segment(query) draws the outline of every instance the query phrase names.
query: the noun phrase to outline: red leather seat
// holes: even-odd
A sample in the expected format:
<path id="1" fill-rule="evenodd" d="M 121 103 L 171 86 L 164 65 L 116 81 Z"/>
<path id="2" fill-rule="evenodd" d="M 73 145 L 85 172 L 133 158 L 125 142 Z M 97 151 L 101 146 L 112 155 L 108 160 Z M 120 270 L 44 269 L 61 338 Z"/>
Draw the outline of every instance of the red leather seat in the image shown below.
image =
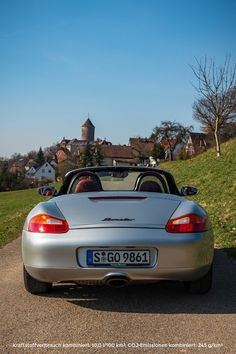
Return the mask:
<path id="1" fill-rule="evenodd" d="M 88 192 L 98 191 L 100 190 L 98 185 L 97 185 L 96 181 L 86 178 L 88 179 L 83 179 L 79 181 L 75 189 L 75 193 L 79 193 Z"/>

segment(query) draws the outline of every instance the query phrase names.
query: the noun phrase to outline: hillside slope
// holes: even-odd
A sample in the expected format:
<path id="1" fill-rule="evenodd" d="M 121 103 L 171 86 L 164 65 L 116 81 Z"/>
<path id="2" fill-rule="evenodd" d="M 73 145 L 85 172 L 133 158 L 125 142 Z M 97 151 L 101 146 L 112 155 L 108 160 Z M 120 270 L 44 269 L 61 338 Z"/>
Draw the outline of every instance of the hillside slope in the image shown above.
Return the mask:
<path id="1" fill-rule="evenodd" d="M 160 167 L 170 171 L 174 176 L 179 188 L 184 185 L 192 185 L 199 188 L 199 193 L 190 199 L 195 200 L 205 208 L 209 214 L 214 230 L 216 247 L 227 248 L 229 253 L 236 257 L 236 138 L 222 144 L 222 156 L 218 159 L 213 148 L 191 160 L 183 161 L 175 161 L 163 163 Z"/>
<path id="2" fill-rule="evenodd" d="M 28 213 L 33 206 L 44 199 L 39 195 L 35 189 L 30 189 L 26 190 L 22 190 L 9 192 L 1 192 L 0 195 L 0 248 L 20 235 L 26 217 Z"/>

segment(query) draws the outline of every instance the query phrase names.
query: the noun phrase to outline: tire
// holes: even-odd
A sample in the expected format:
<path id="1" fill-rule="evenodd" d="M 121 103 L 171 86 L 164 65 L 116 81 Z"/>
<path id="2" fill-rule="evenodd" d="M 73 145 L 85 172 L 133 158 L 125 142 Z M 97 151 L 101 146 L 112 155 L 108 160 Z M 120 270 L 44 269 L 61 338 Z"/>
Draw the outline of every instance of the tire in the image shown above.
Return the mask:
<path id="1" fill-rule="evenodd" d="M 24 266 L 23 267 L 23 272 L 25 289 L 30 293 L 33 294 L 41 294 L 46 293 L 50 291 L 52 287 L 52 283 L 42 282 L 35 279 L 27 272 Z"/>
<path id="2" fill-rule="evenodd" d="M 194 281 L 192 281 L 184 282 L 184 285 L 186 292 L 193 294 L 202 294 L 206 293 L 210 290 L 212 286 L 213 272 L 213 267 L 212 264 L 208 272 L 201 278 Z"/>

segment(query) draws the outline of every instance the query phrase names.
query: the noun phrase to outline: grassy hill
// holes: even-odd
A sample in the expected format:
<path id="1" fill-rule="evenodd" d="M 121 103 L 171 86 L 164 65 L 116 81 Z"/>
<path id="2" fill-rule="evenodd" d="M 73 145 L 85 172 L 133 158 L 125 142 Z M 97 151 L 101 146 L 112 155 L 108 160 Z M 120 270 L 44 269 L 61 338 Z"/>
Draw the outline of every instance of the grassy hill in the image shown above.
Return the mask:
<path id="1" fill-rule="evenodd" d="M 192 160 L 167 162 L 162 164 L 161 168 L 166 169 L 172 172 L 179 187 L 190 184 L 199 188 L 199 195 L 190 198 L 201 204 L 208 211 L 213 225 L 215 236 L 215 243 L 217 247 L 226 248 L 236 259 L 236 138 L 226 143 L 222 144 L 222 157 L 217 158 L 213 149 L 209 150 L 193 159 Z M 25 218 L 30 209 L 37 203 L 44 199 L 37 194 L 34 189 L 0 193 L 0 245 L 1 247 L 15 238 L 20 235 Z"/>
<path id="2" fill-rule="evenodd" d="M 37 193 L 35 189 L 30 189 L 28 190 L 23 190 L 8 192 L 1 192 L 0 195 L 0 245 L 1 247 L 11 241 L 15 238 L 18 237 L 21 232 L 23 225 L 25 219 L 30 209 L 37 203 L 42 200 L 42 197 Z"/>
<path id="3" fill-rule="evenodd" d="M 20 235 L 22 230 L 23 225 L 27 215 L 34 206 L 41 201 L 45 201 L 45 198 L 39 195 L 36 189 L 26 189 L 28 190 L 23 190 L 8 192 L 1 192 L 0 195 L 0 248 L 14 239 Z M 58 183 L 54 186 L 58 189 L 60 188 Z"/>
<path id="4" fill-rule="evenodd" d="M 206 209 L 210 216 L 214 231 L 216 247 L 226 248 L 228 252 L 236 258 L 236 138 L 222 144 L 222 156 L 218 159 L 213 148 L 191 160 L 183 161 L 175 161 L 163 163 L 160 167 L 170 171 L 174 176 L 178 186 L 189 185 L 195 186 L 199 189 L 199 193 L 191 199 L 196 201 Z"/>

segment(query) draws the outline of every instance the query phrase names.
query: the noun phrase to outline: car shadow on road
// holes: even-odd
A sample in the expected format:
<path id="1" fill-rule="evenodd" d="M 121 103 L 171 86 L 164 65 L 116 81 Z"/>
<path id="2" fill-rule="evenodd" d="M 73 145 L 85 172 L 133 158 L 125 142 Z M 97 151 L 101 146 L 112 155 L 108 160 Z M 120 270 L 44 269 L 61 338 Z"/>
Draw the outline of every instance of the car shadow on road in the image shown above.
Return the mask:
<path id="1" fill-rule="evenodd" d="M 200 314 L 204 313 L 209 314 L 231 314 L 236 313 L 236 261 L 230 258 L 221 250 L 215 250 L 214 275 L 214 280 L 212 289 L 208 294 L 200 295 L 194 295 L 185 293 L 183 284 L 179 282 L 171 282 L 163 281 L 155 284 L 139 285 L 130 285 L 122 288 L 100 287 L 90 287 L 56 285 L 48 296 L 58 298 L 62 298 L 73 305 L 96 310 L 124 313 L 157 313 L 166 314 L 177 313 Z"/>

